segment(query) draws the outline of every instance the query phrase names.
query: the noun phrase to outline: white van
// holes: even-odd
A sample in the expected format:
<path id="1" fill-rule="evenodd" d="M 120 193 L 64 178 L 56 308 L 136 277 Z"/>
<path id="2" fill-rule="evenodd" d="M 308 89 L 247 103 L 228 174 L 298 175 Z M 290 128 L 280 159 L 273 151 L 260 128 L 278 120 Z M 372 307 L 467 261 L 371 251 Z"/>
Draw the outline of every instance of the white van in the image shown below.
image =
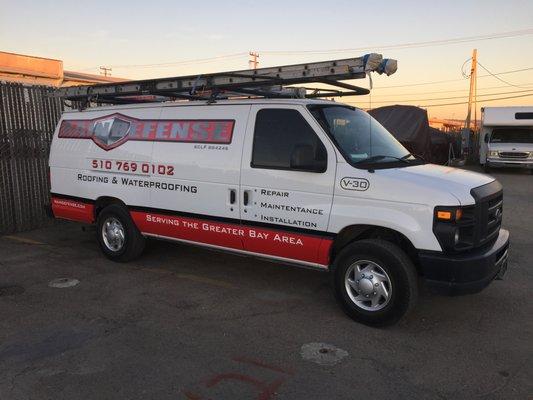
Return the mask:
<path id="1" fill-rule="evenodd" d="M 422 277 L 427 283 L 448 293 L 459 294 L 479 291 L 506 270 L 509 233 L 502 229 L 502 186 L 492 177 L 464 170 L 428 164 L 411 154 L 368 114 L 360 109 L 330 101 L 303 99 L 242 99 L 238 100 L 176 102 L 107 106 L 64 113 L 54 133 L 50 154 L 51 208 L 55 217 L 96 225 L 98 241 L 104 254 L 113 261 L 125 262 L 140 256 L 147 237 L 178 241 L 330 271 L 336 295 L 345 312 L 351 317 L 366 324 L 383 325 L 395 322 L 413 306 L 417 297 L 417 278 Z"/>
<path id="2" fill-rule="evenodd" d="M 533 106 L 525 107 L 486 107 L 482 108 L 482 115 L 480 139 L 480 164 L 484 166 L 485 171 L 489 172 L 491 168 L 500 168 L 504 167 L 519 168 L 526 168 L 533 174 Z"/>

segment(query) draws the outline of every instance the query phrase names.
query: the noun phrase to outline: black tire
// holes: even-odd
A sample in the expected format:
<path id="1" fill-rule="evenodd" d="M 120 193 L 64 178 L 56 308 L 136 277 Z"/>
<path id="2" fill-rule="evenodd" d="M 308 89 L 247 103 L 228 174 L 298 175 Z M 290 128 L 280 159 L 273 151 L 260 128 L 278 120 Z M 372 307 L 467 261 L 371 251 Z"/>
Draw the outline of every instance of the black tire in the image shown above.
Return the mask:
<path id="1" fill-rule="evenodd" d="M 97 220 L 97 238 L 102 251 L 106 257 L 115 262 L 127 262 L 138 258 L 143 252 L 145 245 L 145 239 L 133 222 L 128 211 L 124 206 L 117 204 L 112 204 L 103 209 L 99 214 Z M 117 220 L 123 228 L 123 245 L 117 250 L 112 249 L 106 245 L 104 236 L 104 224 L 108 221 L 112 221 L 113 219 Z"/>
<path id="2" fill-rule="evenodd" d="M 411 310 L 416 303 L 418 296 L 418 287 L 416 270 L 411 260 L 397 245 L 380 239 L 365 239 L 348 245 L 337 255 L 332 267 L 332 275 L 335 294 L 338 301 L 347 315 L 356 321 L 371 326 L 384 326 L 391 325 L 397 322 Z M 348 292 L 346 280 L 350 267 L 364 260 L 376 264 L 385 272 L 390 283 L 388 290 L 389 298 L 386 302 L 382 296 L 382 304 L 375 307 L 384 307 L 378 310 L 367 310 L 352 300 Z M 351 290 L 352 295 L 357 294 L 356 289 Z M 363 306 L 369 307 L 372 305 L 363 303 Z M 369 279 L 371 288 L 374 281 Z M 375 278 L 370 274 L 370 278 Z"/>
<path id="3" fill-rule="evenodd" d="M 491 168 L 487 165 L 489 164 L 484 164 L 483 167 L 483 169 L 485 173 L 489 173 L 491 172 Z"/>

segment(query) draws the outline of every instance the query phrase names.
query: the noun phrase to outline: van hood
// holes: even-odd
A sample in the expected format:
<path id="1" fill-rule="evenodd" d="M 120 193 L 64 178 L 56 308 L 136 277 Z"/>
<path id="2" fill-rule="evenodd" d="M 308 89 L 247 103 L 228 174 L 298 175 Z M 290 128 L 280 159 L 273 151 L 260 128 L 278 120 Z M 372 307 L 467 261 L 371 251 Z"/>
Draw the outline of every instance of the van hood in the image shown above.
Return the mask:
<path id="1" fill-rule="evenodd" d="M 495 180 L 495 179 L 487 175 L 462 169 L 432 164 L 425 164 L 415 166 L 385 170 L 394 175 L 394 178 L 404 180 L 414 184 L 418 187 L 432 189 L 436 191 L 447 192 L 457 199 L 461 205 L 473 204 L 475 201 L 470 192 L 471 189 L 487 184 Z"/>
<path id="2" fill-rule="evenodd" d="M 488 148 L 489 146 L 489 150 L 504 151 L 516 151 L 520 152 L 525 151 L 533 151 L 533 143 L 508 143 L 490 142 Z"/>

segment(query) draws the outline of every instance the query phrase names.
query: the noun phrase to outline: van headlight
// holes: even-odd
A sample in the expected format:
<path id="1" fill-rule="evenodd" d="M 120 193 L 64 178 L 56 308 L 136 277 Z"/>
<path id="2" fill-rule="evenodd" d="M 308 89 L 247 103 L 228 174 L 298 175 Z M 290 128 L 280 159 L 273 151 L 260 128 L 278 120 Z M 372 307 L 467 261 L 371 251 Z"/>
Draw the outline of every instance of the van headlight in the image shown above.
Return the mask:
<path id="1" fill-rule="evenodd" d="M 491 157 L 499 157 L 499 152 L 495 150 L 491 150 L 488 152 L 488 156 Z"/>
<path id="2" fill-rule="evenodd" d="M 453 252 L 462 250 L 468 247 L 471 241 L 472 228 L 475 220 L 474 215 L 474 206 L 437 206 L 434 210 L 434 214 L 433 231 L 436 237 L 444 251 L 451 251 Z"/>

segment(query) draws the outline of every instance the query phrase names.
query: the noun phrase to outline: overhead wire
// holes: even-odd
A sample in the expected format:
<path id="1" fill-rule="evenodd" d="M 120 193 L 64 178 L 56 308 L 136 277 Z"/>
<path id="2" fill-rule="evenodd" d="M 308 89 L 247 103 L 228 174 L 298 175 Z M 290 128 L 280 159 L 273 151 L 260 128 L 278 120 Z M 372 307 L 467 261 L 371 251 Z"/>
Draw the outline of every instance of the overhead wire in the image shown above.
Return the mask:
<path id="1" fill-rule="evenodd" d="M 412 42 L 389 45 L 378 45 L 353 48 L 328 49 L 316 50 L 285 50 L 279 51 L 267 50 L 259 51 L 263 54 L 276 55 L 291 55 L 314 54 L 329 54 L 368 50 L 368 49 L 379 50 L 400 49 L 426 47 L 468 42 L 484 40 L 488 40 L 521 36 L 533 34 L 533 28 L 527 28 L 527 29 L 487 34 L 483 35 L 467 36 L 445 39 L 417 42 Z"/>
<path id="2" fill-rule="evenodd" d="M 415 99 L 406 99 L 387 101 L 372 101 L 375 103 L 381 103 L 379 104 L 388 103 L 392 103 L 405 102 L 411 103 L 421 101 L 432 101 L 447 100 L 460 99 L 464 99 L 470 97 L 467 95 L 465 96 L 461 96 L 439 97 L 435 98 Z M 531 89 L 526 90 L 507 92 L 481 94 L 476 97 L 494 96 L 510 94 L 518 93 L 533 92 L 533 88 L 529 88 Z"/>
<path id="3" fill-rule="evenodd" d="M 479 62 L 477 63 L 489 74 L 477 76 L 479 77 L 494 77 L 506 85 L 507 86 L 498 86 L 501 88 L 510 86 L 526 90 L 507 92 L 478 94 L 477 97 L 495 96 L 499 95 L 521 93 L 533 91 L 533 87 L 529 87 L 531 84 L 516 85 L 509 82 L 498 77 L 498 75 L 502 75 L 526 71 L 533 70 L 533 67 L 528 67 L 514 70 L 498 72 L 499 73 L 493 73 Z M 451 100 L 455 99 L 468 98 L 468 96 L 451 96 L 449 97 L 444 97 L 420 99 L 403 99 L 384 101 L 374 101 L 374 103 L 382 104 L 403 103 L 414 103 L 428 101 Z M 469 78 L 469 75 L 465 73 L 465 64 L 472 59 L 469 57 L 461 66 L 461 72 L 464 78 Z M 411 86 L 417 86 L 435 83 L 445 81 L 438 81 L 434 82 L 427 82 L 418 84 L 414 84 Z M 448 81 L 464 81 L 464 79 L 458 79 L 456 80 L 445 80 Z M 396 87 L 401 87 L 408 86 L 410 85 L 396 85 Z M 440 93 L 447 93 L 453 91 L 440 91 Z M 386 87 L 374 87 L 374 89 L 384 88 Z M 491 101 L 493 100 L 486 99 L 480 101 Z M 416 95 L 416 93 L 410 94 L 404 94 L 405 95 Z M 459 90 L 461 91 L 468 92 L 468 90 Z M 467 104 L 468 102 L 464 103 L 457 103 L 460 104 Z M 429 94 L 432 92 L 427 92 L 424 94 Z M 383 97 L 389 97 L 390 96 L 383 95 Z M 523 95 L 522 97 L 526 97 L 529 95 Z M 447 103 L 446 105 L 456 105 Z M 481 89 L 482 90 L 486 90 L 489 88 Z M 399 96 L 397 93 L 395 96 Z M 387 87 L 391 88 L 392 86 Z"/>
<path id="4" fill-rule="evenodd" d="M 501 82 L 513 87 L 522 88 L 524 88 L 524 86 L 513 84 L 505 80 L 504 80 L 495 74 L 493 73 L 489 70 L 482 64 L 478 61 L 477 60 L 477 64 L 485 70 L 488 74 Z"/>
<path id="5" fill-rule="evenodd" d="M 528 97 L 533 96 L 533 92 L 529 94 L 519 95 L 515 96 L 511 96 L 503 97 L 499 98 L 485 99 L 481 101 L 478 101 L 478 103 L 490 102 L 494 101 L 511 99 L 518 98 Z M 434 104 L 424 105 L 420 105 L 418 106 L 424 108 L 431 107 L 444 106 L 453 105 L 468 104 L 468 101 L 464 102 L 462 102 L 443 104 Z"/>
<path id="6" fill-rule="evenodd" d="M 373 97 L 388 97 L 409 96 L 426 95 L 430 94 L 451 93 L 464 92 L 468 93 L 470 89 L 457 89 L 453 90 L 427 91 L 422 92 L 400 93 L 394 93 L 386 95 L 373 95 Z M 491 86 L 482 88 L 478 88 L 478 91 L 481 91 L 495 89 L 508 88 L 508 85 L 500 85 L 498 86 Z M 523 85 L 527 87 L 528 86 L 533 86 L 533 83 L 524 83 Z M 530 88 L 533 90 L 533 87 Z"/>
<path id="7" fill-rule="evenodd" d="M 291 55 L 314 54 L 330 54 L 368 50 L 380 50 L 412 48 L 438 46 L 447 44 L 462 43 L 483 40 L 488 40 L 524 36 L 533 34 L 533 28 L 526 29 L 472 36 L 467 36 L 445 39 L 417 42 L 411 42 L 398 44 L 352 48 L 317 50 L 302 50 L 290 51 L 286 50 L 278 51 L 258 51 L 262 54 L 275 55 Z M 214 57 L 173 61 L 160 63 L 109 65 L 110 68 L 122 69 L 141 68 L 159 68 L 198 63 L 206 63 L 218 61 L 222 59 L 229 59 L 248 55 L 248 52 L 239 52 L 237 53 L 227 54 Z M 82 71 L 100 68 L 97 66 L 88 68 L 80 69 Z"/>
<path id="8" fill-rule="evenodd" d="M 378 87 L 374 86 L 373 90 L 397 88 L 416 86 L 421 86 L 437 84 L 444 83 L 456 82 L 461 81 L 461 82 L 465 80 L 464 78 L 459 78 L 457 79 L 452 79 L 436 81 L 425 82 L 419 83 L 411 83 L 399 85 L 379 86 Z M 506 71 L 495 73 L 491 75 L 489 74 L 483 75 L 479 75 L 478 78 L 482 78 L 491 76 L 496 75 L 502 75 L 521 72 L 533 70 L 533 66 L 514 70 Z"/>
<path id="9" fill-rule="evenodd" d="M 529 93 L 527 94 L 519 95 L 515 96 L 511 96 L 495 98 L 485 99 L 477 102 L 480 103 L 510 99 L 527 97 L 533 96 L 533 93 Z M 435 104 L 427 104 L 417 105 L 418 107 L 423 108 L 433 107 L 444 106 L 459 105 L 468 104 L 468 100 L 464 102 L 443 103 Z M 349 104 L 359 104 L 359 101 L 358 103 L 354 102 L 350 102 Z"/>
<path id="10" fill-rule="evenodd" d="M 160 63 L 144 64 L 136 64 L 114 65 L 109 65 L 110 68 L 122 69 L 135 68 L 152 68 L 169 67 L 173 66 L 193 64 L 202 63 L 207 63 L 215 61 L 219 61 L 223 59 L 231 59 L 249 55 L 247 52 L 239 52 L 241 53 L 236 53 L 217 56 L 213 57 L 194 59 Z M 95 69 L 99 67 L 90 67 L 82 70 L 86 70 Z"/>

